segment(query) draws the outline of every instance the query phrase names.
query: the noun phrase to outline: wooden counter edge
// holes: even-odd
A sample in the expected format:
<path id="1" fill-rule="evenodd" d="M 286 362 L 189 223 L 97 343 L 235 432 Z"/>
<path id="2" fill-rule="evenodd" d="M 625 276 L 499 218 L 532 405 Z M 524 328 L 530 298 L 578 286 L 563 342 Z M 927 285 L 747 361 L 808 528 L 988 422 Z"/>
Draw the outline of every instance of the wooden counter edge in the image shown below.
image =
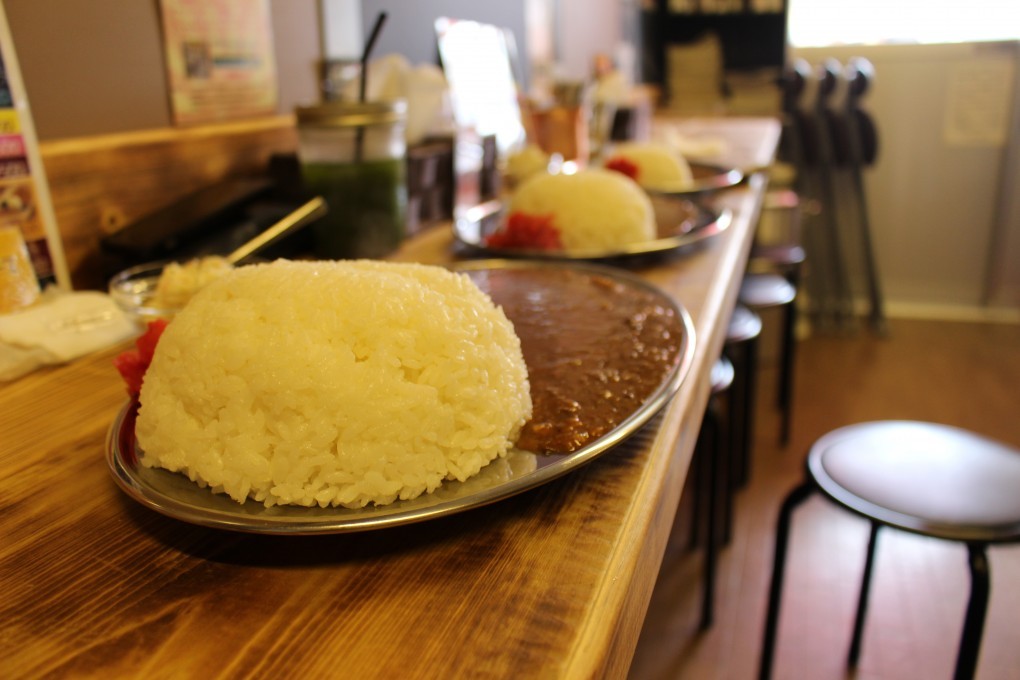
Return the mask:
<path id="1" fill-rule="evenodd" d="M 647 501 L 633 505 L 620 531 L 621 545 L 614 555 L 613 564 L 594 602 L 616 601 L 618 605 L 592 607 L 570 658 L 565 662 L 563 678 L 626 678 L 656 579 L 634 579 L 643 567 L 658 572 L 688 471 L 709 394 L 709 381 L 712 365 L 721 352 L 725 336 L 725 318 L 735 304 L 760 212 L 767 183 L 764 175 L 756 174 L 749 179 L 750 188 L 741 202 L 741 217 L 733 235 L 720 259 L 718 270 L 724 273 L 709 290 L 698 325 L 700 331 L 690 374 L 668 407 L 653 444 L 653 452 L 635 496 Z M 608 626 L 597 615 L 606 611 L 620 611 L 614 625 Z M 633 585 L 628 588 L 615 587 L 619 580 Z"/>

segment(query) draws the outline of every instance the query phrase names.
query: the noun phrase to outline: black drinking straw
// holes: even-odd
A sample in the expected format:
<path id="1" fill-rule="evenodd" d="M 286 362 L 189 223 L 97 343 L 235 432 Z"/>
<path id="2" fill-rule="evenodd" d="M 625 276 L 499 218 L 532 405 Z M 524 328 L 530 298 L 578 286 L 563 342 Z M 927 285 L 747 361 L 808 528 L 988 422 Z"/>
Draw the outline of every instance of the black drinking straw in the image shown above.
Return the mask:
<path id="1" fill-rule="evenodd" d="M 368 67 L 368 60 L 387 17 L 387 12 L 380 12 L 367 41 L 364 47 L 362 56 L 360 61 L 361 75 L 359 94 L 359 100 L 364 103 L 366 96 Z"/>
<path id="2" fill-rule="evenodd" d="M 364 47 L 360 62 L 361 74 L 359 86 L 359 102 L 364 103 L 366 99 L 368 70 L 368 60 L 387 17 L 387 12 L 380 12 L 377 18 L 367 41 Z M 356 161 L 360 162 L 362 158 L 364 138 L 364 128 L 359 126 L 356 133 L 356 144 L 355 155 Z"/>

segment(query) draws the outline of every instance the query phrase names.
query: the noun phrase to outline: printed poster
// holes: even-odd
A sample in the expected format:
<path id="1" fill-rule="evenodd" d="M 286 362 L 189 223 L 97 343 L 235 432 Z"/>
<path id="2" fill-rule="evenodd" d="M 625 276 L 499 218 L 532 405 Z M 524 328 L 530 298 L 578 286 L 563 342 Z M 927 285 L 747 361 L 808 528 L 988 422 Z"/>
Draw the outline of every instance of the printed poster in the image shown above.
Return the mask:
<path id="1" fill-rule="evenodd" d="M 1007 143 L 1015 77 L 1013 58 L 975 58 L 965 63 L 952 64 L 948 72 L 949 80 L 944 128 L 944 137 L 948 145 L 960 147 L 1003 147 Z"/>
<path id="2" fill-rule="evenodd" d="M 52 216 L 52 210 L 39 193 L 45 178 L 39 165 L 34 176 L 31 158 L 38 155 L 34 146 L 34 137 L 23 96 L 15 94 L 6 56 L 9 43 L 0 52 L 0 228 L 13 227 L 19 229 L 28 250 L 32 267 L 41 287 L 56 283 L 66 284 L 66 266 L 58 266 L 57 259 L 63 257 L 59 241 L 48 237 L 47 216 Z"/>
<path id="3" fill-rule="evenodd" d="M 277 80 L 268 0 L 160 0 L 164 48 L 173 120 L 179 125 L 215 122 L 276 113 L 278 97 Z"/>

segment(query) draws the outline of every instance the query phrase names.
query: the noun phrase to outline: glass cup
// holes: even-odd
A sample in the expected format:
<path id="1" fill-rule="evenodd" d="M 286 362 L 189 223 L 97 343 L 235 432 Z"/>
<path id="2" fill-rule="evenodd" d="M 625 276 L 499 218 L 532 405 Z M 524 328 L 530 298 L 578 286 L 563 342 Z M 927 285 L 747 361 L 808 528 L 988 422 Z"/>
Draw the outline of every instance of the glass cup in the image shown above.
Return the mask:
<path id="1" fill-rule="evenodd" d="M 302 178 L 309 190 L 325 199 L 329 213 L 311 225 L 315 255 L 323 259 L 381 258 L 395 250 L 406 236 L 407 189 L 406 182 L 406 144 L 405 140 L 406 104 L 402 101 L 389 102 L 331 102 L 317 106 L 296 108 Z"/>

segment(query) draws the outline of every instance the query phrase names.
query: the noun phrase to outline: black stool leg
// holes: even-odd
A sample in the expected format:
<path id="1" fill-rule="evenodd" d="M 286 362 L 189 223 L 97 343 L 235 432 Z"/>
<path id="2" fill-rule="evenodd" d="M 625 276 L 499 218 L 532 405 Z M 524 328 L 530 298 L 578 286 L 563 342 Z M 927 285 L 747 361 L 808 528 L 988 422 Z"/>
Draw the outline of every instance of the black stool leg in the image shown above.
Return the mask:
<path id="1" fill-rule="evenodd" d="M 971 593 L 965 617 L 964 627 L 954 676 L 954 680 L 969 680 L 974 677 L 982 638 L 990 588 L 989 566 L 983 543 L 969 543 L 968 547 L 971 578 Z"/>
<path id="2" fill-rule="evenodd" d="M 707 630 L 713 624 L 716 566 L 718 543 L 717 534 L 719 466 L 723 452 L 719 446 L 721 430 L 718 415 L 715 409 L 716 404 L 710 402 L 702 423 L 702 435 L 707 443 L 703 452 L 708 458 L 701 463 L 708 468 L 706 515 L 704 567 L 702 609 L 700 626 L 702 630 Z"/>
<path id="3" fill-rule="evenodd" d="M 742 462 L 743 458 L 744 434 L 746 426 L 747 396 L 746 374 L 747 370 L 747 347 L 742 343 L 726 348 L 726 354 L 734 366 L 734 380 L 729 392 L 730 439 L 731 443 L 730 451 L 731 459 L 729 467 L 730 471 L 730 478 L 729 482 L 734 489 L 739 488 L 742 475 Z"/>
<path id="4" fill-rule="evenodd" d="M 737 366 L 737 376 L 732 390 L 731 403 L 734 407 L 732 416 L 735 420 L 733 435 L 736 440 L 732 444 L 733 456 L 731 478 L 732 488 L 737 489 L 744 487 L 750 481 L 754 430 L 755 402 L 758 361 L 758 339 L 753 339 L 741 344 L 736 357 L 731 353 L 731 358 Z"/>
<path id="5" fill-rule="evenodd" d="M 717 458 L 717 475 L 714 488 L 719 490 L 721 507 L 719 511 L 722 525 L 721 529 L 720 544 L 727 545 L 731 542 L 734 522 L 734 496 L 732 486 L 732 452 L 734 444 L 733 414 L 732 410 L 733 402 L 732 390 L 728 390 L 714 397 L 715 406 L 720 410 L 718 417 L 720 421 L 720 425 L 717 450 L 715 454 Z"/>
<path id="6" fill-rule="evenodd" d="M 697 439 L 692 460 L 690 473 L 694 480 L 691 496 L 691 513 L 688 538 L 688 548 L 692 550 L 698 547 L 701 541 L 704 512 L 704 490 L 707 483 L 707 443 L 705 439 L 705 427 L 703 423 Z"/>
<path id="7" fill-rule="evenodd" d="M 753 449 L 758 362 L 758 339 L 754 339 L 746 343 L 745 351 L 746 371 L 744 417 L 741 447 L 742 464 L 740 482 L 741 487 L 745 485 L 750 481 L 752 472 Z"/>
<path id="8" fill-rule="evenodd" d="M 797 302 L 796 298 L 785 306 L 780 374 L 779 397 L 781 412 L 781 420 L 780 443 L 784 446 L 789 443 L 791 429 L 792 409 L 793 378 L 796 323 L 797 312 L 796 307 Z"/>
<path id="9" fill-rule="evenodd" d="M 804 482 L 793 490 L 786 498 L 781 507 L 777 523 L 774 557 L 764 635 L 759 671 L 759 680 L 767 680 L 771 677 L 782 589 L 782 585 L 791 518 L 793 510 L 813 493 L 815 488 L 812 482 Z"/>
<path id="10" fill-rule="evenodd" d="M 866 614 L 878 534 L 880 525 L 872 520 L 871 525 L 865 565 L 863 573 L 851 644 L 848 656 L 848 666 L 852 668 L 856 667 L 859 657 L 864 623 Z"/>

